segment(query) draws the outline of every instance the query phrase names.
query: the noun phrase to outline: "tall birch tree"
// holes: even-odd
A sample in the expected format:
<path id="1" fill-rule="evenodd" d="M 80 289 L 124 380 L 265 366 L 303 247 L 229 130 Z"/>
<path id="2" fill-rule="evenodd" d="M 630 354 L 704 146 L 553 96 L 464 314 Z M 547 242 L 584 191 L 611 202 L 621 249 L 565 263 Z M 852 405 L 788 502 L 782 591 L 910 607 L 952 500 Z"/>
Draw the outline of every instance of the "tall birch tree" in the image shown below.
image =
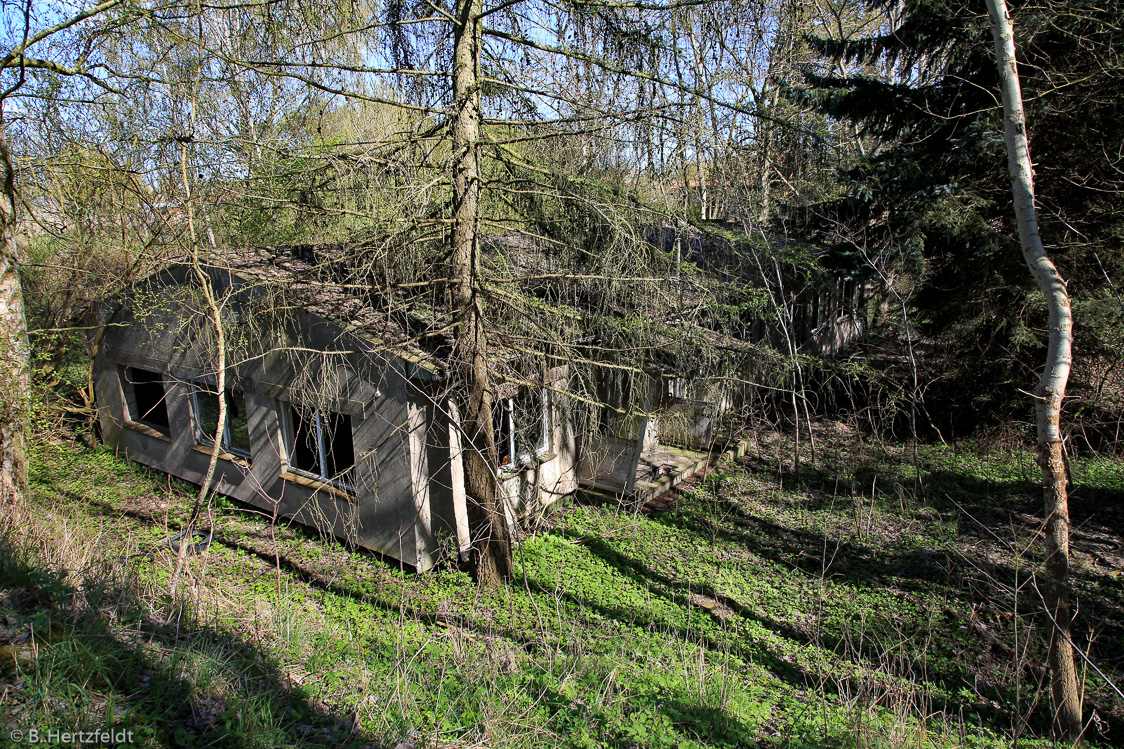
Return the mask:
<path id="1" fill-rule="evenodd" d="M 1066 471 L 1061 428 L 1061 411 L 1072 362 L 1073 318 L 1066 284 L 1045 250 L 1038 229 L 1032 163 L 1028 145 L 1026 121 L 1016 59 L 1013 27 L 1005 0 L 986 0 L 991 21 L 1003 108 L 1004 133 L 1019 239 L 1024 259 L 1047 302 L 1049 313 L 1049 339 L 1045 366 L 1035 392 L 1037 460 L 1041 467 L 1045 507 L 1046 580 L 1043 600 L 1052 623 L 1048 652 L 1056 734 L 1073 742 L 1082 734 L 1082 709 L 1072 642 L 1073 613 L 1070 607 L 1069 558 L 1069 516 Z"/>
<path id="2" fill-rule="evenodd" d="M 17 199 L 14 169 L 6 140 L 2 131 L 3 122 L 0 118 L 0 505 L 19 504 L 26 500 L 28 488 L 26 434 L 30 395 L 29 350 L 23 296 L 19 274 L 20 260 L 15 234 Z"/>

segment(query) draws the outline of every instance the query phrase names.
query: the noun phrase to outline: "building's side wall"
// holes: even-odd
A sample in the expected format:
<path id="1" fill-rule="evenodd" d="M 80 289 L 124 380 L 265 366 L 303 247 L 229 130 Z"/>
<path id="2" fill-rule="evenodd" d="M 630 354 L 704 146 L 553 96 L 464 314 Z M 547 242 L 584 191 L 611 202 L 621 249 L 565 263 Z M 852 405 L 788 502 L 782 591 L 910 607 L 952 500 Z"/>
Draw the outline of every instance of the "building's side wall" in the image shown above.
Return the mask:
<path id="1" fill-rule="evenodd" d="M 565 393 L 566 382 L 564 378 L 551 383 L 548 393 L 548 406 L 550 410 L 550 441 L 548 451 L 523 470 L 501 475 L 501 485 L 508 508 L 518 518 L 533 515 L 562 497 L 574 493 L 577 489 L 577 462 L 576 438 L 572 414 Z"/>
<path id="2" fill-rule="evenodd" d="M 659 441 L 664 444 L 678 445 L 694 449 L 710 450 L 714 437 L 716 421 L 715 414 L 720 412 L 722 405 L 719 394 L 715 401 L 675 398 L 663 406 L 658 420 L 659 430 Z"/>
<path id="3" fill-rule="evenodd" d="M 812 334 L 800 347 L 800 352 L 821 356 L 829 356 L 838 352 L 862 337 L 863 331 L 861 321 L 855 314 L 848 314 L 842 317 L 834 318 L 823 325 Z"/>
<path id="4" fill-rule="evenodd" d="M 249 461 L 226 456 L 216 462 L 216 491 L 309 525 L 413 565 L 428 566 L 418 558 L 415 509 L 409 463 L 406 373 L 402 361 L 376 352 L 367 343 L 318 318 L 298 311 L 286 317 L 285 330 L 257 330 L 275 342 L 270 351 L 247 356 L 232 350 L 230 361 L 244 361 L 228 369 L 229 385 L 244 391 L 252 453 Z M 182 325 L 189 309 L 155 288 L 152 294 L 132 298 L 115 321 L 123 325 L 110 326 L 95 361 L 95 381 L 103 439 L 132 459 L 198 484 L 205 476 L 212 448 L 199 445 L 192 413 L 191 380 L 214 375 L 202 328 Z M 282 412 L 290 401 L 350 415 L 356 462 L 354 489 L 351 493 L 288 471 Z M 165 373 L 170 430 L 168 435 L 129 421 L 120 372 L 127 365 Z M 157 285 L 174 291 L 186 282 L 182 269 L 165 274 Z M 249 293 L 229 308 L 232 315 L 249 311 L 254 303 Z M 215 278 L 221 294 L 223 279 Z"/>
<path id="5" fill-rule="evenodd" d="M 579 466 L 579 479 L 605 489 L 620 491 L 626 486 L 631 472 L 635 470 L 636 460 L 636 440 L 619 438 L 611 435 L 591 434 L 585 436 L 582 441 L 581 460 Z"/>
<path id="6" fill-rule="evenodd" d="M 647 397 L 642 400 L 629 402 L 628 397 L 635 398 L 637 393 L 630 389 L 616 396 L 616 404 L 612 399 L 613 393 L 608 393 L 611 399 L 605 401 L 610 407 L 590 419 L 591 426 L 588 433 L 578 438 L 578 479 L 584 484 L 603 490 L 618 492 L 626 488 L 635 476 L 639 454 L 658 444 L 660 437 L 660 421 L 658 413 L 661 399 L 660 391 L 665 385 L 659 378 L 645 377 L 642 381 Z M 598 379 L 604 373 L 595 369 L 593 377 Z M 628 413 L 617 413 L 614 408 L 625 408 Z M 598 397 L 605 398 L 606 392 L 600 392 Z"/>
<path id="7" fill-rule="evenodd" d="M 423 451 L 429 479 L 427 489 L 430 511 L 429 542 L 435 557 L 439 550 L 466 552 L 471 544 L 467 524 L 467 497 L 464 483 L 461 432 L 456 408 L 443 394 L 445 388 L 418 386 L 416 398 L 424 404 L 427 439 L 424 444 L 417 444 L 417 448 Z M 505 468 L 499 476 L 509 522 L 514 522 L 534 514 L 560 498 L 577 491 L 575 435 L 570 408 L 565 395 L 565 373 L 550 384 L 546 402 L 550 412 L 549 448 L 517 468 Z M 419 541 L 419 555 L 423 546 Z"/>

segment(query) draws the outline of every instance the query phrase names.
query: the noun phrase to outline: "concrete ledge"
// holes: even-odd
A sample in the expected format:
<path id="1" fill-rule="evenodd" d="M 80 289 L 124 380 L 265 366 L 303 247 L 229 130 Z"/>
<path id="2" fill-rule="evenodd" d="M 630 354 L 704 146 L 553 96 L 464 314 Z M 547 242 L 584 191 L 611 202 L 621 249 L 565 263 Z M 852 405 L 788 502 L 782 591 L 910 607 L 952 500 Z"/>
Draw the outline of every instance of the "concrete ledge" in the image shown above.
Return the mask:
<path id="1" fill-rule="evenodd" d="M 747 454 L 749 446 L 749 438 L 739 440 L 733 443 L 727 443 L 726 449 L 712 460 L 712 464 L 716 466 L 727 464 L 743 457 Z"/>
<path id="2" fill-rule="evenodd" d="M 749 449 L 750 439 L 746 438 L 735 441 L 725 441 L 722 448 L 715 449 L 710 454 L 667 446 L 662 446 L 669 450 L 686 453 L 699 454 L 698 458 L 683 466 L 673 473 L 665 474 L 654 481 L 636 480 L 633 492 L 626 497 L 621 484 L 605 475 L 597 475 L 579 479 L 579 493 L 597 501 L 605 502 L 611 500 L 642 505 L 668 492 L 686 480 L 711 469 L 726 465 L 746 455 Z"/>
<path id="3" fill-rule="evenodd" d="M 171 436 L 157 429 L 141 423 L 133 421 L 123 421 L 122 427 L 168 443 L 172 442 Z"/>
<path id="4" fill-rule="evenodd" d="M 220 450 L 218 457 L 222 460 L 232 463 L 247 471 L 251 468 L 250 462 L 247 458 Z M 210 458 L 213 453 L 213 448 L 209 446 L 196 444 L 191 448 L 195 451 L 201 453 Z"/>
<path id="5" fill-rule="evenodd" d="M 325 481 L 321 481 L 296 474 L 286 470 L 283 470 L 280 475 L 283 480 L 293 483 L 312 490 L 319 493 L 325 493 L 337 499 L 343 500 L 355 504 L 358 500 L 356 496 L 341 489 Z"/>

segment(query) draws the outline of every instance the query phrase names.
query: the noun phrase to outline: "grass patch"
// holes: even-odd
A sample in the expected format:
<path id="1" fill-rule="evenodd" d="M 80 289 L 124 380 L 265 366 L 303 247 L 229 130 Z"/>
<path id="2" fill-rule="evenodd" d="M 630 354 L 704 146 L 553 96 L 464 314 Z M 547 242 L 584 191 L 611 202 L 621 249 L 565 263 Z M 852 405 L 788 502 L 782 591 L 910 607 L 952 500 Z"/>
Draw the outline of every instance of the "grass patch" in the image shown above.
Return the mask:
<path id="1" fill-rule="evenodd" d="M 130 729 L 141 746 L 494 746 L 513 747 L 992 746 L 1040 742 L 1050 716 L 1042 694 L 1042 630 L 1031 577 L 1038 569 L 1035 467 L 1024 457 L 925 446 L 916 465 L 903 451 L 843 440 L 820 445 L 815 466 L 788 467 L 765 451 L 685 491 L 668 511 L 644 516 L 573 504 L 558 509 L 517 548 L 517 578 L 502 591 L 478 593 L 465 572 L 449 567 L 413 576 L 365 552 L 352 550 L 222 501 L 212 506 L 216 538 L 208 553 L 192 560 L 180 599 L 166 598 L 171 553 L 142 554 L 175 531 L 191 503 L 194 490 L 102 451 L 67 445 L 41 447 L 34 459 L 32 504 L 5 516 L 0 555 L 1 714 L 7 725 L 44 730 Z M 1118 534 L 1124 472 L 1111 462 L 1075 461 L 1075 573 L 1083 636 L 1095 635 L 1090 656 L 1119 683 L 1124 639 L 1114 617 L 1123 599 Z M 1086 695 L 1101 719 L 1090 738 L 1119 746 L 1124 705 L 1090 676 Z"/>

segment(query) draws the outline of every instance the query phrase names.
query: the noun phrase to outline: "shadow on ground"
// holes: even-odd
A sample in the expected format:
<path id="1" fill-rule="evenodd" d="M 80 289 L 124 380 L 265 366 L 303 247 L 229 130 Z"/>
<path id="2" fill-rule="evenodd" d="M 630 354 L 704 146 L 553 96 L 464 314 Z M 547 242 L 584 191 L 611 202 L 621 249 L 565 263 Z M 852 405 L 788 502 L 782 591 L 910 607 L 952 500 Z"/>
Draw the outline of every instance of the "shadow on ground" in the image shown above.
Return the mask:
<path id="1" fill-rule="evenodd" d="M 281 664 L 250 640 L 183 616 L 177 621 L 164 621 L 141 604 L 129 588 L 120 586 L 110 577 L 81 593 L 86 605 L 75 609 L 70 600 L 73 593 L 60 575 L 30 566 L 8 544 L 0 559 L 0 579 L 4 580 L 6 603 L 11 605 L 7 621 L 53 622 L 48 637 L 39 640 L 37 658 L 10 668 L 0 703 L 0 711 L 8 727 L 87 731 L 114 728 L 133 731 L 134 742 L 174 746 L 307 746 L 374 747 L 376 743 L 356 729 L 355 716 L 307 696 L 281 668 Z M 102 714 L 105 723 L 97 726 L 57 724 L 73 714 Z M 75 702 L 66 706 L 42 705 L 40 694 L 67 695 Z M 197 655 L 206 661 L 204 677 L 199 670 Z M 106 617 L 112 610 L 115 622 Z"/>

